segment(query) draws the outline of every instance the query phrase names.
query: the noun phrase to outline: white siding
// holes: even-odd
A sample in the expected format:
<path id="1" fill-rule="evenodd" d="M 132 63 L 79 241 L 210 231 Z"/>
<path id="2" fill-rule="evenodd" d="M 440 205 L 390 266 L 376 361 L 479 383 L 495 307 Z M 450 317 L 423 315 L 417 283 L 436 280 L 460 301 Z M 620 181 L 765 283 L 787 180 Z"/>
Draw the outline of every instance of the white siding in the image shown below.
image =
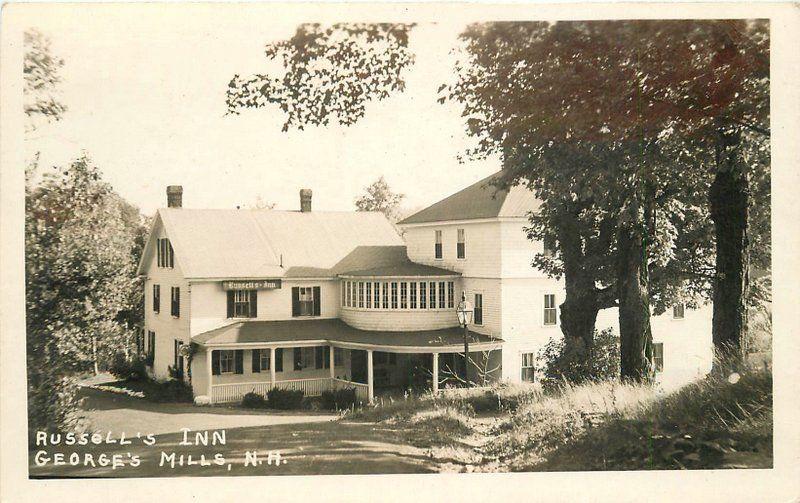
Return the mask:
<path id="1" fill-rule="evenodd" d="M 415 262 L 461 272 L 465 276 L 491 278 L 497 278 L 501 275 L 500 262 L 500 253 L 501 229 L 497 222 L 476 222 L 478 223 L 446 224 L 441 225 L 405 228 L 404 238 L 407 245 L 407 252 L 410 259 Z M 457 233 L 458 228 L 465 228 L 465 259 L 457 259 L 456 255 Z M 440 261 L 434 258 L 435 230 L 442 230 L 443 257 Z"/>

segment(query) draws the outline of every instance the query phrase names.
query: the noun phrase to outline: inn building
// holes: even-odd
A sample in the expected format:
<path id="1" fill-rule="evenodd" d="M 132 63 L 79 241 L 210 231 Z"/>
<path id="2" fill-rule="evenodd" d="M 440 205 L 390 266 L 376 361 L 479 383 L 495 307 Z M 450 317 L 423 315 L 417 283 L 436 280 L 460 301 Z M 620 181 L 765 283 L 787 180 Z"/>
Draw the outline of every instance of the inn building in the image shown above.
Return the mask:
<path id="1" fill-rule="evenodd" d="M 264 394 L 273 387 L 300 389 L 309 397 L 340 387 L 355 388 L 359 397 L 367 402 L 383 390 L 419 386 L 435 389 L 469 380 L 475 383 L 536 381 L 535 355 L 551 337 L 560 337 L 558 305 L 563 301 L 563 285 L 530 265 L 535 253 L 548 253 L 542 243 L 529 240 L 524 230 L 528 212 L 537 210 L 537 201 L 524 186 L 499 191 L 491 183 L 496 173 L 393 225 L 377 212 L 332 212 L 312 210 L 312 191 L 300 190 L 300 211 L 238 209 L 214 210 L 182 208 L 182 187 L 167 187 L 167 208 L 158 209 L 138 271 L 144 279 L 145 309 L 143 350 L 155 378 L 177 377 L 191 383 L 197 401 L 216 403 L 238 401 L 249 390 Z M 658 376 L 667 386 L 681 384 L 708 372 L 711 364 L 710 308 L 690 310 L 676 304 L 673 310 L 652 320 Z M 467 330 L 471 363 L 464 368 L 463 353 L 465 333 L 455 312 L 463 294 L 474 308 Z M 617 327 L 614 309 L 601 312 L 597 327 Z"/>

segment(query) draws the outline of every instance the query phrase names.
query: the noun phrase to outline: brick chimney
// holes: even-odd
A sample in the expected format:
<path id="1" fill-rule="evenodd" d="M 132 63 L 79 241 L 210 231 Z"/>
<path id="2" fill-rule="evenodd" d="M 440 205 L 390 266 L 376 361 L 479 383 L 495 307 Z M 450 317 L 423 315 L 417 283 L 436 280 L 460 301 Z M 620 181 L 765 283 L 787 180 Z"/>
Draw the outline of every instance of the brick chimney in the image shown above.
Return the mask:
<path id="1" fill-rule="evenodd" d="M 300 189 L 300 204 L 301 212 L 311 212 L 312 204 L 312 189 Z"/>
<path id="2" fill-rule="evenodd" d="M 171 185 L 166 188 L 167 196 L 167 204 L 169 208 L 182 208 L 182 196 L 183 190 L 182 186 L 178 185 Z"/>

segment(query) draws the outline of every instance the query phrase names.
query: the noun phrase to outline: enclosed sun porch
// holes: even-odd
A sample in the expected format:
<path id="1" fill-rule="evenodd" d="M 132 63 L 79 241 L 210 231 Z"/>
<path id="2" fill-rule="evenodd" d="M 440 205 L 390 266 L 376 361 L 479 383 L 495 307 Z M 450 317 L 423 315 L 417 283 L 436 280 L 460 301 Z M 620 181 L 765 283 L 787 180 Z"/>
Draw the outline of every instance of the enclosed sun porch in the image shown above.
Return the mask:
<path id="1" fill-rule="evenodd" d="M 371 403 L 377 394 L 399 392 L 406 389 L 431 389 L 435 392 L 444 387 L 499 379 L 502 340 L 469 332 L 469 365 L 464 365 L 464 330 L 458 327 L 426 331 L 406 332 L 370 331 L 355 329 L 337 318 L 297 321 L 242 321 L 198 335 L 193 340 L 198 346 L 191 359 L 191 379 L 195 397 L 204 396 L 213 404 L 237 402 L 249 391 L 264 395 L 272 388 L 302 390 L 305 396 L 320 396 L 324 391 L 345 388 L 355 388 L 357 399 Z"/>

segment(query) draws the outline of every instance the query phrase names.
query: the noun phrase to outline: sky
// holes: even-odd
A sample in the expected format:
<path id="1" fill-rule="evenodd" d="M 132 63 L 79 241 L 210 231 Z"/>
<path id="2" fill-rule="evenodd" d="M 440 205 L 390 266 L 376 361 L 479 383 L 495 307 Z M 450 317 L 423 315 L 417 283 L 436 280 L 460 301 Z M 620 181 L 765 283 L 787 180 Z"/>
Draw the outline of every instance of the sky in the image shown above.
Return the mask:
<path id="1" fill-rule="evenodd" d="M 85 151 L 118 193 L 149 215 L 166 204 L 165 187 L 171 184 L 184 186 L 184 208 L 229 208 L 254 204 L 257 198 L 276 204 L 277 209 L 298 210 L 300 188 L 314 190 L 314 210 L 353 210 L 355 200 L 367 185 L 383 175 L 393 190 L 407 195 L 403 205 L 407 210 L 425 207 L 500 169 L 497 159 L 460 163 L 456 157 L 475 142 L 466 135 L 458 104 L 437 104 L 437 89 L 441 83 L 452 80 L 453 58 L 451 51 L 464 24 L 421 24 L 412 31 L 411 46 L 417 61 L 405 74 L 406 91 L 367 106 L 366 117 L 354 126 L 311 127 L 301 131 L 280 132 L 285 118 L 277 108 L 264 108 L 226 117 L 225 90 L 233 74 L 248 75 L 265 70 L 264 44 L 291 36 L 300 20 L 270 15 L 269 11 L 246 12 L 235 9 L 178 16 L 160 15 L 157 9 L 110 9 L 95 6 L 43 17 L 33 26 L 50 38 L 53 52 L 65 60 L 59 96 L 68 109 L 61 121 L 39 127 L 27 140 L 26 149 L 40 152 L 41 167 L 65 164 Z"/>

